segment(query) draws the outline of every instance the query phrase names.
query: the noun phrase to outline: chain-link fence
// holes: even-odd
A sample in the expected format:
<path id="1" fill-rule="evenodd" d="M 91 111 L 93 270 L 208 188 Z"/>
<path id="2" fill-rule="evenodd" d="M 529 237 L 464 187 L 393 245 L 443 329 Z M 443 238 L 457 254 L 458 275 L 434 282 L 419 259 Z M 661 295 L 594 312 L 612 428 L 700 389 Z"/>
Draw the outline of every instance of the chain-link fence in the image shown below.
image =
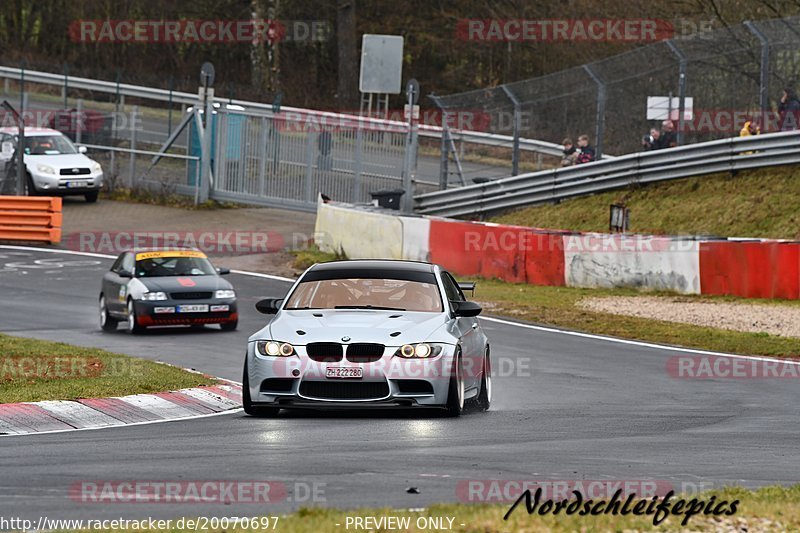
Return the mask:
<path id="1" fill-rule="evenodd" d="M 642 137 L 652 128 L 660 126 L 661 121 L 647 119 L 648 96 L 672 97 L 667 115 L 674 120 L 680 143 L 692 143 L 737 135 L 748 119 L 759 121 L 762 132 L 777 130 L 777 109 L 784 88 L 796 89 L 800 67 L 800 17 L 752 22 L 651 44 L 599 61 L 544 76 L 490 88 L 437 97 L 436 102 L 449 113 L 485 114 L 486 131 L 508 135 L 510 130 L 520 137 L 560 143 L 563 138 L 587 134 L 600 151 L 615 155 L 642 150 Z M 680 103 L 672 107 L 671 102 L 683 102 L 683 115 Z M 516 117 L 516 126 L 508 117 Z"/>

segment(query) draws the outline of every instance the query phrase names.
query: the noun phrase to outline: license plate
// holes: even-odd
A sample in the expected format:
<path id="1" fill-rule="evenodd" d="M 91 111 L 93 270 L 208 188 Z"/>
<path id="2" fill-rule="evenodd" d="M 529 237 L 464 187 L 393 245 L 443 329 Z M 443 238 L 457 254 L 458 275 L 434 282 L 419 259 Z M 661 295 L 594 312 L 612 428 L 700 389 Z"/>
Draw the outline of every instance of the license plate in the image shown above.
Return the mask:
<path id="1" fill-rule="evenodd" d="M 69 181 L 65 184 L 67 188 L 77 188 L 86 187 L 86 182 Z"/>
<path id="2" fill-rule="evenodd" d="M 326 378 L 341 379 L 358 379 L 363 377 L 363 369 L 360 367 L 328 367 L 326 370 Z"/>
<path id="3" fill-rule="evenodd" d="M 182 313 L 208 312 L 209 308 L 208 304 L 197 304 L 193 305 L 185 305 L 177 306 L 177 312 Z"/>

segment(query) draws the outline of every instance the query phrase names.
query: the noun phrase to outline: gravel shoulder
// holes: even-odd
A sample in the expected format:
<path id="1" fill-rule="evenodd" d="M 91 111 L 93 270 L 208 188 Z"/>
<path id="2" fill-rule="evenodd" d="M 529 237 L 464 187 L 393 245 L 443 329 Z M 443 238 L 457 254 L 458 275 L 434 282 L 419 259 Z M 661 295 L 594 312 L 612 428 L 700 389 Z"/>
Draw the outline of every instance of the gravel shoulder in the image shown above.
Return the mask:
<path id="1" fill-rule="evenodd" d="M 584 298 L 578 301 L 576 306 L 590 311 L 637 317 L 744 332 L 761 333 L 785 337 L 800 338 L 800 307 L 788 305 L 784 306 L 772 304 L 703 300 L 682 297 L 660 296 L 608 296 Z"/>

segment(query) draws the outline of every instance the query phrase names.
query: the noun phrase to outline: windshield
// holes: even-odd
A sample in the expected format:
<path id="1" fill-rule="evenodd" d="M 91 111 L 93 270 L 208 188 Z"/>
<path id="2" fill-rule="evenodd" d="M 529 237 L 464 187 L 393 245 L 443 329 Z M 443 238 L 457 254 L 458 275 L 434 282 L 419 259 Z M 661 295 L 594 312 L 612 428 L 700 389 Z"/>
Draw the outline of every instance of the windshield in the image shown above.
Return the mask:
<path id="1" fill-rule="evenodd" d="M 356 278 L 312 281 L 300 283 L 287 301 L 285 309 L 378 309 L 429 312 L 442 312 L 442 303 L 438 287 L 434 284 L 413 281 L 386 279 L 364 279 Z"/>
<path id="2" fill-rule="evenodd" d="M 76 148 L 69 139 L 60 135 L 43 135 L 39 136 L 25 137 L 25 155 L 50 155 L 73 154 L 78 153 Z"/>
<path id="3" fill-rule="evenodd" d="M 140 278 L 151 277 L 184 276 L 216 275 L 215 269 L 207 259 L 202 257 L 154 257 L 136 261 L 135 275 Z"/>

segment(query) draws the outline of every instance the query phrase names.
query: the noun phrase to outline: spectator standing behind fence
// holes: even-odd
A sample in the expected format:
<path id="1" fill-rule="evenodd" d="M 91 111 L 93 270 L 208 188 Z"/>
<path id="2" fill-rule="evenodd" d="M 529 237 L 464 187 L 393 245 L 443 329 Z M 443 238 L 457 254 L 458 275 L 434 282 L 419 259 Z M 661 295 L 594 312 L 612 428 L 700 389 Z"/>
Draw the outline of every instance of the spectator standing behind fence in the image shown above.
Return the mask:
<path id="1" fill-rule="evenodd" d="M 675 129 L 673 120 L 664 120 L 662 123 L 662 127 L 659 142 L 658 148 L 671 148 L 677 146 L 677 136 L 674 130 Z"/>
<path id="2" fill-rule="evenodd" d="M 761 133 L 759 124 L 756 120 L 751 118 L 744 123 L 743 127 L 740 131 L 739 136 L 744 137 L 755 135 L 759 135 Z"/>
<path id="3" fill-rule="evenodd" d="M 577 153 L 576 164 L 582 164 L 591 162 L 595 160 L 596 153 L 594 148 L 590 146 L 588 135 L 584 134 L 580 136 L 579 135 L 577 145 L 578 146 Z"/>
<path id="4" fill-rule="evenodd" d="M 561 165 L 562 167 L 571 166 L 575 164 L 577 156 L 577 151 L 575 146 L 570 138 L 566 138 L 562 141 L 563 147 Z"/>
<path id="5" fill-rule="evenodd" d="M 800 118 L 800 102 L 794 93 L 793 89 L 787 87 L 783 89 L 783 93 L 778 107 L 780 131 L 790 131 L 798 129 L 798 118 Z"/>
<path id="6" fill-rule="evenodd" d="M 655 150 L 660 148 L 660 130 L 656 128 L 651 128 L 650 133 L 644 136 L 642 140 L 642 144 L 645 151 Z"/>

